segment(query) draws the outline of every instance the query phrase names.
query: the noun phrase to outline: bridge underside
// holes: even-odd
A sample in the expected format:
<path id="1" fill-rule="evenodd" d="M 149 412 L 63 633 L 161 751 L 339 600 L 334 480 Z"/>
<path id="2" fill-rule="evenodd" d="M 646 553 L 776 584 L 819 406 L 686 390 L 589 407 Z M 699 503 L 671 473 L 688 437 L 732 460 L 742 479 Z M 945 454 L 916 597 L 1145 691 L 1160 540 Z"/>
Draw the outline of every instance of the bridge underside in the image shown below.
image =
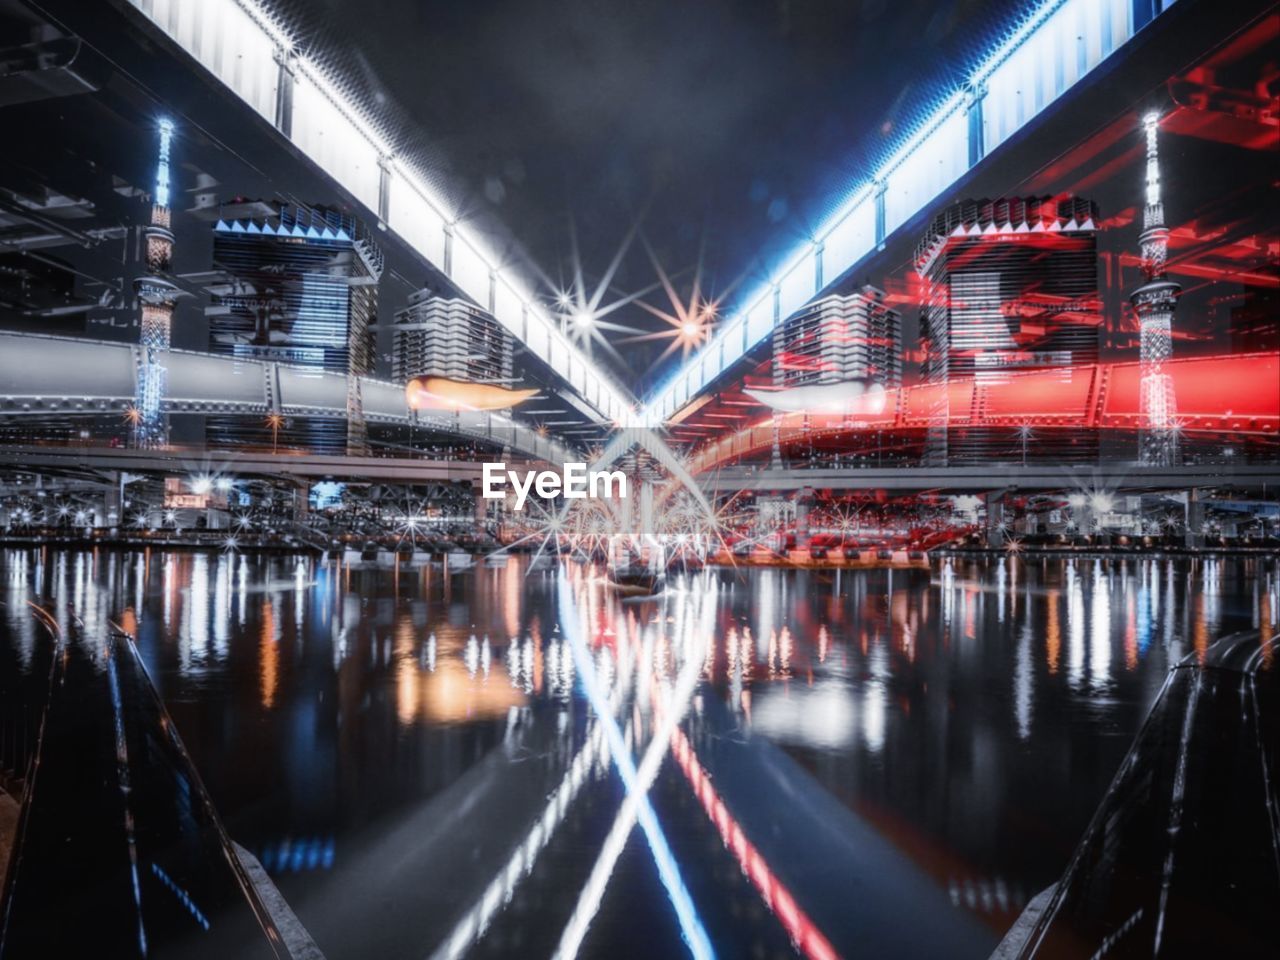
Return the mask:
<path id="1" fill-rule="evenodd" d="M 1280 327 L 1275 324 L 1277 245 L 1270 210 L 1275 129 L 1259 116 L 1231 112 L 1224 85 L 1211 91 L 1205 77 L 1261 78 L 1276 37 L 1276 23 L 1239 4 L 1176 4 L 995 151 L 981 158 L 838 277 L 825 269 L 807 280 L 821 293 L 857 289 L 868 282 L 884 291 L 884 304 L 900 314 L 905 388 L 888 390 L 881 408 L 775 414 L 758 399 L 777 385 L 775 364 L 795 361 L 774 355 L 771 331 L 795 309 L 775 303 L 733 346 L 714 344 L 683 367 L 664 418 L 673 443 L 689 449 L 692 473 L 732 475 L 735 467 L 850 467 L 852 487 L 875 485 L 864 468 L 987 465 L 1002 475 L 1025 464 L 1136 461 L 1140 425 L 1138 328 L 1127 298 L 1141 278 L 1137 222 L 1132 219 L 1144 176 L 1135 120 L 1156 105 L 1172 157 L 1161 174 L 1189 218 L 1172 224 L 1168 272 L 1183 285 L 1174 326 L 1172 374 L 1183 458 L 1193 463 L 1280 463 Z M 1079 196 L 1099 204 L 1097 296 L 1080 315 L 1097 328 L 1097 353 L 1090 363 L 1033 372 L 994 370 L 980 383 L 956 379 L 945 385 L 926 385 L 920 326 L 929 293 L 915 267 L 915 249 L 937 209 L 966 197 Z M 1007 301 L 1012 316 L 1034 310 L 1035 296 Z M 1231 186 L 1202 172 L 1230 169 Z M 1215 227 L 1201 214 L 1212 208 Z"/>
<path id="2" fill-rule="evenodd" d="M 138 347 L 130 344 L 0 333 L 0 428 L 20 432 L 23 422 L 55 419 L 70 423 L 92 417 L 113 419 L 122 436 L 127 433 L 124 420 L 134 401 L 139 364 Z M 299 368 L 272 362 L 241 360 L 195 352 L 173 351 L 161 356 L 172 386 L 164 410 L 171 415 L 187 414 L 243 421 L 237 433 L 266 448 L 277 446 L 268 417 L 280 417 L 284 421 L 346 423 L 348 379 L 340 374 Z M 515 453 L 521 457 L 558 462 L 575 459 L 572 449 L 502 414 L 482 411 L 415 411 L 408 407 L 404 387 L 374 378 L 359 378 L 365 418 L 370 425 L 405 435 L 413 430 Z"/>

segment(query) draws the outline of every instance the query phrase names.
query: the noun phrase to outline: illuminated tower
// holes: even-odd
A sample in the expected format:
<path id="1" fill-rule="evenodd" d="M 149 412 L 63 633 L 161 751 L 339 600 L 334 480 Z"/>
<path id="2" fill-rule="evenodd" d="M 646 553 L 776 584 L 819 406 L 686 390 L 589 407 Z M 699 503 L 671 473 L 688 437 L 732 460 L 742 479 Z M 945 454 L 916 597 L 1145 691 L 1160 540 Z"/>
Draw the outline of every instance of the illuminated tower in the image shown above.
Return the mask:
<path id="1" fill-rule="evenodd" d="M 156 180 L 150 223 L 144 231 L 146 273 L 133 281 L 140 308 L 140 361 L 135 402 L 132 413 L 134 445 L 144 449 L 164 446 L 167 441 L 167 426 L 162 409 L 168 372 L 161 361 L 170 348 L 172 317 L 177 288 L 170 277 L 174 237 L 171 228 L 169 173 L 170 144 L 174 127 L 172 121 L 162 118 L 158 123 L 159 153 Z"/>
<path id="2" fill-rule="evenodd" d="M 1146 140 L 1146 200 L 1144 212 L 1144 228 L 1140 238 L 1144 283 L 1132 292 L 1130 299 L 1140 323 L 1140 356 L 1141 360 L 1139 460 L 1142 464 L 1157 466 L 1171 465 L 1177 461 L 1176 403 L 1172 381 L 1165 367 L 1172 354 L 1171 325 L 1181 285 L 1166 276 L 1168 231 L 1165 226 L 1161 196 L 1157 136 L 1159 115 L 1152 111 L 1143 117 Z"/>

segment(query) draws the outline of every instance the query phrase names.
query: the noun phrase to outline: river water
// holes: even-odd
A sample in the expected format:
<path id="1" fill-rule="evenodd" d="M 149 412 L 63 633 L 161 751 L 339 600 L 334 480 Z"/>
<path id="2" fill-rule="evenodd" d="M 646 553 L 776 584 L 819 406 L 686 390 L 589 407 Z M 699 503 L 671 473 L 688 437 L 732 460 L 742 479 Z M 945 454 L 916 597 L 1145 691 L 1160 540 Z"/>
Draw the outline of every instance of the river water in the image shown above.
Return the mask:
<path id="1" fill-rule="evenodd" d="M 312 558 L 221 553 L 0 551 L 0 672 L 21 673 L 45 638 L 25 602 L 36 599 L 63 621 L 79 616 L 89 643 L 114 620 L 132 634 L 231 835 L 261 859 L 329 959 L 475 956 L 753 956 L 986 957 L 1026 902 L 1058 877 L 1174 661 L 1225 633 L 1280 621 L 1280 572 L 1267 558 L 945 558 L 921 570 L 713 570 L 674 581 L 660 598 L 619 598 L 581 566 L 532 570 L 518 557 L 504 567 L 349 567 Z"/>

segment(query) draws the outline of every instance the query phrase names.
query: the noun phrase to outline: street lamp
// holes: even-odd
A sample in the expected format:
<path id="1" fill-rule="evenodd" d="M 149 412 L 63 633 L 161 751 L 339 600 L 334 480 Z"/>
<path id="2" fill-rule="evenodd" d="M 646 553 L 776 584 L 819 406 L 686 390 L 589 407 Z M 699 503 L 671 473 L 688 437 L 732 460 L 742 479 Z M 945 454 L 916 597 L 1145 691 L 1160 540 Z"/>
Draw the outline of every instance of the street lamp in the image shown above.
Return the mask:
<path id="1" fill-rule="evenodd" d="M 1033 431 L 1030 424 L 1025 423 L 1020 426 L 1018 431 L 1021 442 L 1022 465 L 1024 468 L 1027 464 L 1027 454 L 1028 440 L 1033 436 Z"/>
<path id="2" fill-rule="evenodd" d="M 277 453 L 278 443 L 278 431 L 283 422 L 283 416 L 277 413 L 273 413 L 267 416 L 267 424 L 271 427 L 273 435 L 273 455 Z"/>

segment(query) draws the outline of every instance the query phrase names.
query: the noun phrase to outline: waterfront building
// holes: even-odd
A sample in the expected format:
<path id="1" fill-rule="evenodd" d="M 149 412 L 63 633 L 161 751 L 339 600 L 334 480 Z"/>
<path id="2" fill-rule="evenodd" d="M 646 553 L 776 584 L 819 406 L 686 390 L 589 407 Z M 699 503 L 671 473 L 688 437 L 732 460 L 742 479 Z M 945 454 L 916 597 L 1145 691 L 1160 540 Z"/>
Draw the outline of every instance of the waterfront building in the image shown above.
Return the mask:
<path id="1" fill-rule="evenodd" d="M 915 269 L 922 281 L 921 336 L 925 352 L 922 377 L 930 385 L 970 379 L 977 384 L 1003 382 L 1016 373 L 1051 368 L 1068 378 L 1085 374 L 1076 369 L 1098 363 L 1101 308 L 1097 275 L 1097 206 L 1079 197 L 1034 197 L 965 201 L 946 208 L 935 217 L 916 250 Z M 935 465 L 1004 459 L 1018 444 L 1017 428 L 947 431 L 949 392 L 940 390 L 926 445 L 926 460 Z M 1094 458 L 1097 441 L 1076 430 L 1057 430 L 1036 444 L 1036 451 L 1057 460 Z"/>
<path id="2" fill-rule="evenodd" d="M 271 361 L 348 376 L 346 421 L 311 422 L 297 439 L 311 449 L 343 449 L 355 453 L 365 451 L 367 437 L 358 377 L 372 372 L 370 325 L 376 318 L 378 287 L 383 267 L 383 255 L 358 219 L 331 208 L 275 204 L 271 215 L 217 220 L 213 253 L 215 277 L 210 286 L 209 332 L 211 352 L 239 358 Z M 210 418 L 210 441 L 234 441 L 235 422 Z"/>
<path id="3" fill-rule="evenodd" d="M 507 381 L 512 377 L 513 345 L 511 336 L 492 315 L 464 299 L 454 296 L 443 296 L 428 286 L 410 295 L 407 307 L 396 314 L 393 330 L 392 374 L 394 381 L 406 383 L 415 378 L 436 377 L 465 382 L 497 383 Z"/>
<path id="4" fill-rule="evenodd" d="M 892 387 L 901 384 L 901 315 L 886 305 L 884 292 L 869 285 L 848 294 L 833 294 L 814 301 L 775 327 L 773 346 L 773 382 L 777 389 L 858 381 Z"/>

